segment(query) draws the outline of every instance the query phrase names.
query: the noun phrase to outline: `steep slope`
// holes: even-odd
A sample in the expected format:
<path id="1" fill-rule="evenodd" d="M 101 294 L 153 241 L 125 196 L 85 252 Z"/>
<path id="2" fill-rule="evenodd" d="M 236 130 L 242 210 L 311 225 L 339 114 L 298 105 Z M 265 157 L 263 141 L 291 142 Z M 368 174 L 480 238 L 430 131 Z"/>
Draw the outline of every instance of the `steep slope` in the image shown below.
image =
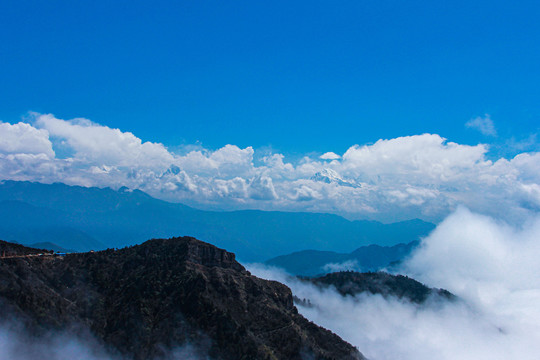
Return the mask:
<path id="1" fill-rule="evenodd" d="M 354 296 L 362 293 L 379 294 L 385 297 L 391 296 L 419 304 L 424 303 L 429 297 L 436 297 L 446 300 L 453 300 L 457 298 L 445 289 L 436 289 L 430 288 L 419 282 L 406 276 L 400 275 L 393 275 L 382 272 L 375 272 L 361 273 L 350 271 L 332 273 L 321 277 L 305 280 L 321 287 L 327 287 L 332 286 L 343 296 L 349 295 Z"/>
<path id="2" fill-rule="evenodd" d="M 215 359 L 364 359 L 357 350 L 334 334 L 308 321 L 297 312 L 290 289 L 278 282 L 263 280 L 253 276 L 235 260 L 234 254 L 189 237 L 147 241 L 143 244 L 119 250 L 108 250 L 92 253 L 71 254 L 62 258 L 46 257 L 25 257 L 0 259 L 0 301 L 5 309 L 0 315 L 3 319 L 15 316 L 22 320 L 35 335 L 55 330 L 79 328 L 87 329 L 110 349 L 132 359 L 150 359 L 162 356 L 171 348 L 188 343 Z"/>
<path id="3" fill-rule="evenodd" d="M 418 244 L 416 241 L 405 244 L 399 244 L 392 246 L 386 246 L 372 245 L 361 247 L 348 254 L 324 251 L 310 250 L 306 250 L 276 257 L 268 260 L 264 263 L 268 265 L 281 268 L 293 275 L 302 276 L 315 276 L 333 272 L 335 268 L 346 268 L 363 272 L 370 271 L 376 271 L 392 264 L 400 261 L 407 257 Z"/>
<path id="4" fill-rule="evenodd" d="M 89 188 L 59 184 L 44 184 L 27 182 L 5 181 L 0 183 L 0 213 L 5 214 L 15 221 L 24 222 L 24 227 L 16 226 L 0 215 L 0 238 L 8 238 L 26 243 L 48 241 L 63 247 L 80 251 L 95 250 L 107 247 L 121 247 L 138 243 L 152 237 L 171 237 L 179 234 L 193 236 L 234 251 L 242 261 L 263 261 L 275 256 L 309 248 L 321 250 L 347 252 L 360 246 L 369 244 L 390 245 L 417 240 L 433 229 L 435 225 L 418 220 L 414 220 L 392 224 L 384 224 L 372 221 L 350 221 L 337 215 L 312 213 L 299 213 L 249 210 L 225 212 L 203 211 L 180 204 L 175 204 L 156 199 L 141 191 L 122 188 L 117 191 L 107 188 Z M 70 236 L 61 237 L 69 232 Z"/>

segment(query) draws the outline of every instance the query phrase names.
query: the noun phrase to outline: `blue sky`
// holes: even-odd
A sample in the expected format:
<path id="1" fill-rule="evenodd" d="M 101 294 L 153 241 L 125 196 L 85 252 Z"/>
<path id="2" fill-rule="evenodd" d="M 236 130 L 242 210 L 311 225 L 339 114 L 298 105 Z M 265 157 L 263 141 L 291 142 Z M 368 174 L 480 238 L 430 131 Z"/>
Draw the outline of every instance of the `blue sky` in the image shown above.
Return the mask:
<path id="1" fill-rule="evenodd" d="M 540 3 L 524 1 L 345 1 L 199 2 L 2 1 L 0 11 L 0 180 L 58 181 L 73 185 L 139 188 L 159 198 L 212 209 L 251 209 L 332 212 L 349 217 L 393 221 L 418 217 L 437 222 L 462 204 L 474 211 L 508 219 L 524 219 L 526 214 L 540 212 L 540 24 Z"/>
<path id="2" fill-rule="evenodd" d="M 0 120 L 14 122 L 29 110 L 54 114 L 62 118 L 84 117 L 108 126 L 131 131 L 144 140 L 161 142 L 168 146 L 199 143 L 208 148 L 216 149 L 230 143 L 240 146 L 269 147 L 288 154 L 322 151 L 343 152 L 353 144 L 373 143 L 378 139 L 425 133 L 436 133 L 452 141 L 469 144 L 481 142 L 502 143 L 513 137 L 517 141 L 537 132 L 540 114 L 540 48 L 539 3 L 531 1 L 399 1 L 195 2 L 5 1 L 0 5 L 1 49 Z M 498 138 L 488 137 L 464 126 L 466 121 L 489 113 L 497 129 Z"/>

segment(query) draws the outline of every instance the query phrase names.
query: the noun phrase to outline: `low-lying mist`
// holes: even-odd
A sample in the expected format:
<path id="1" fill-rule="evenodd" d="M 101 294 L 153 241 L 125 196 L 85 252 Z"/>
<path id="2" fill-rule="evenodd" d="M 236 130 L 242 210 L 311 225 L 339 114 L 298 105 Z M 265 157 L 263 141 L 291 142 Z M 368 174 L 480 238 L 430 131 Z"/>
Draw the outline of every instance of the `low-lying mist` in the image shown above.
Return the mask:
<path id="1" fill-rule="evenodd" d="M 30 335 L 27 332 L 20 324 L 14 320 L 9 323 L 3 323 L 0 327 L 0 360 L 30 360 L 44 358 L 55 360 L 85 359 L 90 360 L 120 360 L 120 358 L 112 355 L 108 352 L 91 336 L 77 336 L 66 332 L 58 333 L 50 333 L 44 336 L 38 337 Z"/>
<path id="2" fill-rule="evenodd" d="M 540 260 L 540 217 L 528 219 L 520 228 L 460 208 L 437 227 L 402 266 L 399 272 L 410 276 L 432 287 L 447 289 L 459 297 L 459 301 L 451 302 L 433 298 L 422 306 L 393 298 L 364 294 L 345 298 L 332 289 L 323 290 L 294 278 L 278 270 L 253 264 L 248 268 L 254 275 L 287 283 L 297 297 L 311 300 L 311 306 L 298 306 L 299 311 L 310 320 L 333 331 L 357 347 L 371 360 L 410 359 L 420 360 L 445 359 L 506 359 L 537 359 L 540 352 Z"/>
<path id="3" fill-rule="evenodd" d="M 100 341 L 86 331 L 82 331 L 79 327 L 73 333 L 68 330 L 59 332 L 52 331 L 40 336 L 31 335 L 22 325 L 20 321 L 13 319 L 0 325 L 0 360 L 34 360 L 38 359 L 57 360 L 72 360 L 76 359 L 87 360 L 128 360 L 133 358 L 122 356 L 110 349 L 106 349 Z M 151 360 L 209 360 L 208 356 L 204 355 L 204 349 L 196 348 L 187 344 L 173 349 L 163 349 L 163 356 L 156 357 Z"/>

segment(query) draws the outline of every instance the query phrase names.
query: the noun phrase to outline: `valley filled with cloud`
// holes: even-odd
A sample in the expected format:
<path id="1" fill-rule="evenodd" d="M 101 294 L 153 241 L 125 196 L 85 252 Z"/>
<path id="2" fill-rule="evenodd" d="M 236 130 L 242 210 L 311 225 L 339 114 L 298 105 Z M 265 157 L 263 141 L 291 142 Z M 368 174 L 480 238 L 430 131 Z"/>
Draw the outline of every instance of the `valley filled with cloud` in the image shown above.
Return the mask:
<path id="1" fill-rule="evenodd" d="M 536 359 L 540 350 L 540 312 L 537 307 L 540 300 L 540 265 L 537 260 L 540 256 L 540 219 L 538 215 L 528 218 L 523 227 L 515 227 L 461 207 L 447 218 L 422 242 L 420 246 L 396 272 L 408 275 L 432 287 L 447 289 L 460 298 L 454 302 L 433 298 L 420 306 L 403 299 L 366 293 L 344 297 L 332 288 L 322 290 L 290 276 L 275 268 L 253 265 L 248 268 L 257 276 L 286 283 L 300 299 L 309 299 L 310 306 L 297 305 L 301 313 L 309 319 L 331 330 L 360 349 L 367 358 L 380 360 L 401 359 L 407 360 L 452 359 L 473 360 Z"/>

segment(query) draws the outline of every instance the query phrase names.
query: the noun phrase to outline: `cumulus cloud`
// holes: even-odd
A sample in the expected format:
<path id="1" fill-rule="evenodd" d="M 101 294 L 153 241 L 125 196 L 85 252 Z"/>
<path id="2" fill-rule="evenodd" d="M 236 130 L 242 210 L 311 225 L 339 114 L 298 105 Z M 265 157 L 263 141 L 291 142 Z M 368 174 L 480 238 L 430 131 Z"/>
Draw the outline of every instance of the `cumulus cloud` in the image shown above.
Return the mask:
<path id="1" fill-rule="evenodd" d="M 204 151 L 198 150 L 189 152 L 184 156 L 176 156 L 173 162 L 186 171 L 202 174 L 225 177 L 236 176 L 249 176 L 252 171 L 252 166 L 254 150 L 250 147 L 242 149 L 234 145 L 229 144 L 215 151 Z"/>
<path id="2" fill-rule="evenodd" d="M 325 160 L 336 160 L 340 158 L 341 158 L 341 156 L 333 152 L 327 152 L 323 154 L 318 158 Z"/>
<path id="3" fill-rule="evenodd" d="M 472 146 L 451 142 L 436 134 L 426 134 L 379 140 L 370 145 L 353 145 L 342 156 L 329 152 L 314 158 L 307 156 L 293 162 L 280 153 L 259 154 L 251 147 L 241 148 L 231 143 L 218 149 L 206 149 L 199 146 L 188 148 L 182 153 L 175 153 L 160 143 L 142 140 L 132 133 L 107 127 L 85 119 L 60 119 L 51 114 L 32 114 L 19 124 L 0 123 L 0 179 L 26 180 L 118 188 L 122 186 L 140 189 L 160 198 L 192 205 L 226 209 L 255 208 L 266 210 L 312 211 L 338 213 L 349 217 L 393 221 L 417 217 L 437 222 L 461 204 L 480 212 L 496 216 L 509 214 L 517 219 L 540 209 L 540 200 L 537 189 L 540 183 L 540 154 L 535 152 L 524 152 L 511 159 L 487 159 L 488 147 L 485 143 Z"/>
<path id="4" fill-rule="evenodd" d="M 479 131 L 484 135 L 489 136 L 498 136 L 493 122 L 489 115 L 487 114 L 483 117 L 477 117 L 468 121 L 465 125 L 466 127 L 475 129 Z"/>
<path id="5" fill-rule="evenodd" d="M 86 119 L 63 120 L 55 118 L 52 114 L 33 114 L 35 125 L 46 130 L 51 136 L 56 137 L 65 142 L 75 153 L 75 158 L 82 161 L 108 165 L 127 166 L 150 167 L 167 166 L 172 162 L 173 157 L 162 144 L 142 141 L 130 132 L 124 132 L 94 123 Z"/>
<path id="6" fill-rule="evenodd" d="M 272 178 L 265 176 L 261 176 L 253 179 L 249 185 L 249 193 L 251 198 L 259 200 L 270 200 L 277 199 L 277 195 L 273 185 Z"/>
<path id="7" fill-rule="evenodd" d="M 55 155 L 47 130 L 35 128 L 29 124 L 21 122 L 12 125 L 8 123 L 0 122 L 0 154 L 18 154 L 39 155 L 43 154 L 47 158 L 53 158 Z"/>
<path id="8" fill-rule="evenodd" d="M 540 349 L 540 265 L 537 260 L 540 256 L 540 215 L 529 218 L 524 225 L 517 226 L 460 208 L 439 225 L 433 233 L 423 240 L 421 246 L 403 266 L 400 271 L 433 287 L 444 288 L 457 295 L 460 301 L 448 302 L 432 299 L 423 305 L 414 305 L 406 301 L 367 294 L 343 297 L 331 288 L 323 290 L 299 281 L 278 270 L 256 265 L 247 266 L 256 276 L 285 282 L 297 297 L 310 300 L 310 306 L 298 305 L 299 311 L 310 320 L 333 331 L 360 349 L 368 358 L 376 360 L 397 359 L 411 360 L 452 359 L 472 360 L 537 359 Z"/>
<path id="9" fill-rule="evenodd" d="M 455 176 L 460 175 L 459 172 L 487 164 L 484 156 L 487 151 L 487 147 L 481 144 L 476 146 L 461 145 L 456 143 L 450 142 L 436 134 L 424 134 L 422 135 L 408 136 L 387 140 L 379 140 L 374 145 L 356 146 L 350 147 L 343 156 L 343 168 L 348 173 L 368 179 L 372 179 L 376 176 L 400 176 L 404 175 L 415 178 L 419 181 L 428 182 L 438 182 L 448 180 Z"/>

